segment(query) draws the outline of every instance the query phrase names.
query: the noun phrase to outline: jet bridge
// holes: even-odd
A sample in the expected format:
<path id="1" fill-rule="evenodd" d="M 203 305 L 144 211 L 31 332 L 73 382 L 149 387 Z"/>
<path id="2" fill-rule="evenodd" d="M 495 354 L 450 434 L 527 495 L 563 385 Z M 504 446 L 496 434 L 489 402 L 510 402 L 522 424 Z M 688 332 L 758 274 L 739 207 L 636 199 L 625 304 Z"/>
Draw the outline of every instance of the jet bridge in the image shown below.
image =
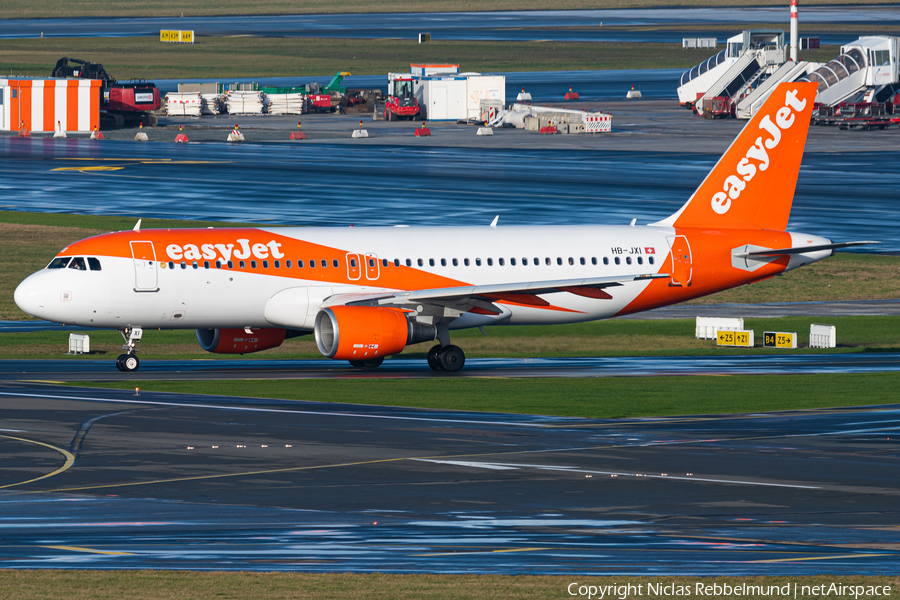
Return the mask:
<path id="1" fill-rule="evenodd" d="M 841 48 L 841 55 L 812 72 L 802 80 L 818 83 L 817 106 L 833 107 L 843 102 L 872 101 L 876 94 L 885 94 L 900 82 L 898 75 L 898 37 L 867 36 Z"/>

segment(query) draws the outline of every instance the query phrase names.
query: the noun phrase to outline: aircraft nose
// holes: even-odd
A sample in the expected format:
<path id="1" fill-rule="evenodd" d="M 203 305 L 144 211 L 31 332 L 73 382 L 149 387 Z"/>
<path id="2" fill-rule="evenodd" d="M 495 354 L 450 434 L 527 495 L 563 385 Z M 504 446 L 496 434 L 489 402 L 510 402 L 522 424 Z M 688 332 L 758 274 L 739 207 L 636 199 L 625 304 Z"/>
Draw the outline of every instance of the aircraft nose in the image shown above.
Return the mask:
<path id="1" fill-rule="evenodd" d="M 16 304 L 21 310 L 30 315 L 36 317 L 40 317 L 45 309 L 46 301 L 46 291 L 44 286 L 40 284 L 36 277 L 33 275 L 24 280 L 16 289 L 14 295 L 14 300 Z"/>

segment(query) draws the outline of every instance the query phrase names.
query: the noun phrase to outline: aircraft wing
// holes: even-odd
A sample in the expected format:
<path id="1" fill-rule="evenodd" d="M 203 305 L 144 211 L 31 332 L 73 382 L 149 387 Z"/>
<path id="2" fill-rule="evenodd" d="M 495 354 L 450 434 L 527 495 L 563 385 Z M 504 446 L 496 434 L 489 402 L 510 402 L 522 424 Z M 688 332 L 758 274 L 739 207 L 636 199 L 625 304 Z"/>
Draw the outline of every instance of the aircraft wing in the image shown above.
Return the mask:
<path id="1" fill-rule="evenodd" d="M 625 283 L 671 277 L 666 273 L 659 273 L 542 281 L 440 288 L 422 290 L 360 294 L 337 294 L 328 298 L 325 303 L 329 306 L 346 304 L 353 305 L 404 306 L 419 304 L 439 305 L 461 310 L 476 307 L 492 310 L 494 301 L 505 301 L 534 306 L 548 306 L 549 302 L 539 297 L 542 293 L 567 292 L 581 296 L 598 299 L 611 299 L 610 295 L 602 290 L 605 288 L 619 286 Z"/>

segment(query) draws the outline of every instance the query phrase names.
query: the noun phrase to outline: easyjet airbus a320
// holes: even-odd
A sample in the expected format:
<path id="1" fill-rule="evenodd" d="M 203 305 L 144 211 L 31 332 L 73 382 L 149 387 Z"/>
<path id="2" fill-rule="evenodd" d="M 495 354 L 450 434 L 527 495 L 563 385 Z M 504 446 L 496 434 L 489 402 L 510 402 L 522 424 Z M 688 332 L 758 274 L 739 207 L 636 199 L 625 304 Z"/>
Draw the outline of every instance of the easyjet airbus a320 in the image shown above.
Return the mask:
<path id="1" fill-rule="evenodd" d="M 783 83 L 748 124 L 686 204 L 670 218 L 645 226 L 496 226 L 467 227 L 329 228 L 253 228 L 134 230 L 99 235 L 68 245 L 42 270 L 28 277 L 15 291 L 15 303 L 28 314 L 60 323 L 119 329 L 126 341 L 116 366 L 123 372 L 138 369 L 137 346 L 144 328 L 195 329 L 199 345 L 212 353 L 245 354 L 279 346 L 286 338 L 313 333 L 322 355 L 371 369 L 409 345 L 438 339 L 428 354 L 428 363 L 434 370 L 459 371 L 466 360 L 461 349 L 450 342 L 450 330 L 498 325 L 570 323 L 603 319 L 669 305 L 767 278 L 831 256 L 834 249 L 863 242 L 835 243 L 818 236 L 786 231 L 816 92 L 814 83 Z"/>

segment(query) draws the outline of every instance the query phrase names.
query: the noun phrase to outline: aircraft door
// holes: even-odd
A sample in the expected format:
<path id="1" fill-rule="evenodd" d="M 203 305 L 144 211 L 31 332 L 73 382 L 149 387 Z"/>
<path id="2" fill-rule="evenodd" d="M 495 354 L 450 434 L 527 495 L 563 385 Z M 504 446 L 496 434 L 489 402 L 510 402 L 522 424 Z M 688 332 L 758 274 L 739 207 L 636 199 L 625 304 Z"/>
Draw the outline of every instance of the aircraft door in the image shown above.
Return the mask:
<path id="1" fill-rule="evenodd" d="M 153 243 L 149 241 L 132 241 L 130 244 L 134 261 L 135 275 L 135 284 L 134 291 L 139 292 L 155 292 L 159 291 L 157 276 L 157 263 Z"/>
<path id="2" fill-rule="evenodd" d="M 366 279 L 371 281 L 379 279 L 380 271 L 380 267 L 378 257 L 374 254 L 365 254 L 366 270 Z"/>
<path id="3" fill-rule="evenodd" d="M 361 267 L 360 263 L 361 257 L 357 254 L 348 253 L 346 257 L 348 273 L 348 279 L 352 281 L 359 280 L 361 277 Z"/>
<path id="4" fill-rule="evenodd" d="M 691 285 L 692 271 L 692 259 L 690 246 L 685 236 L 679 235 L 666 238 L 669 244 L 672 263 L 671 271 L 672 275 L 669 284 L 671 286 L 686 287 Z"/>

